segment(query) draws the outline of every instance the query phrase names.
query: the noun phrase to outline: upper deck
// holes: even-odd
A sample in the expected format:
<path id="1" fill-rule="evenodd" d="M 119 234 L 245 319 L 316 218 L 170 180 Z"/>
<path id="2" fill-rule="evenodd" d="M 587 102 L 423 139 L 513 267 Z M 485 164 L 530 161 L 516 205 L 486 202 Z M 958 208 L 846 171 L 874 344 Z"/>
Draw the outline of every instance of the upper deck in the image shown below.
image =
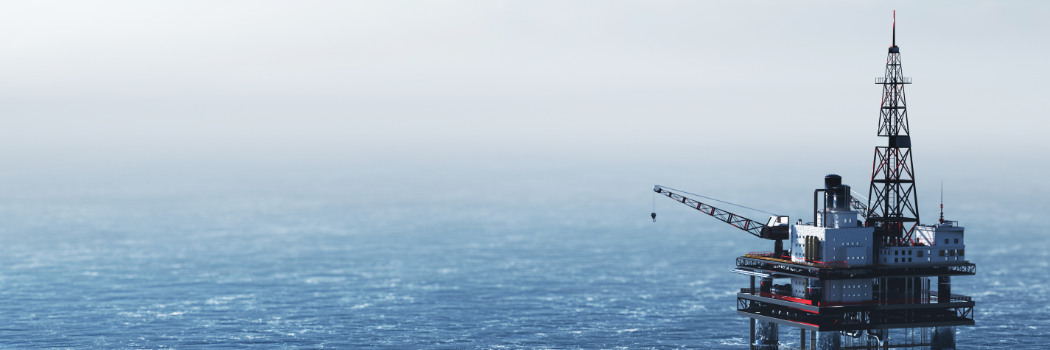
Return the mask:
<path id="1" fill-rule="evenodd" d="M 850 279 L 896 277 L 951 276 L 968 276 L 976 274 L 976 265 L 967 261 L 947 261 L 920 263 L 916 263 L 905 265 L 870 264 L 851 266 L 846 261 L 832 262 L 813 261 L 809 262 L 794 262 L 788 259 L 776 258 L 772 253 L 764 252 L 754 252 L 736 258 L 736 264 L 738 272 L 758 276 L 764 275 L 774 278 L 781 278 L 792 277 L 826 279 L 832 280 L 839 279 Z"/>

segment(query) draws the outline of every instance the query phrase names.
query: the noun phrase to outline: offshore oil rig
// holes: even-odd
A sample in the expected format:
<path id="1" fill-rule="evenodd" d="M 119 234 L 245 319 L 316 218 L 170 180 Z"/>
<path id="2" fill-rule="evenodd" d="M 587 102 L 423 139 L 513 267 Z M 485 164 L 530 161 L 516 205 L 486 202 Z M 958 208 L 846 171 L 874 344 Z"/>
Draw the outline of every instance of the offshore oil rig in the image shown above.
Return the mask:
<path id="1" fill-rule="evenodd" d="M 867 204 L 855 198 L 851 189 L 838 175 L 830 174 L 824 177 L 823 186 L 814 190 L 812 222 L 791 222 L 788 216 L 773 215 L 764 223 L 743 217 L 684 196 L 682 191 L 656 185 L 654 191 L 761 238 L 775 241 L 773 251 L 751 252 L 737 258 L 734 272 L 750 276 L 750 286 L 737 293 L 737 314 L 750 319 L 750 350 L 786 349 L 780 345 L 780 326 L 799 328 L 799 349 L 818 350 L 916 348 L 943 350 L 955 348 L 955 326 L 974 326 L 973 313 L 974 303 L 970 297 L 951 293 L 951 277 L 976 275 L 976 266 L 965 259 L 964 230 L 956 221 L 943 220 L 943 201 L 938 224 L 926 225 L 920 223 L 904 87 L 912 82 L 902 72 L 900 49 L 895 43 L 895 22 L 892 44 L 889 48 L 884 76 L 874 82 L 882 86 L 882 98 L 877 135 L 885 138 L 886 144 L 875 148 Z"/>

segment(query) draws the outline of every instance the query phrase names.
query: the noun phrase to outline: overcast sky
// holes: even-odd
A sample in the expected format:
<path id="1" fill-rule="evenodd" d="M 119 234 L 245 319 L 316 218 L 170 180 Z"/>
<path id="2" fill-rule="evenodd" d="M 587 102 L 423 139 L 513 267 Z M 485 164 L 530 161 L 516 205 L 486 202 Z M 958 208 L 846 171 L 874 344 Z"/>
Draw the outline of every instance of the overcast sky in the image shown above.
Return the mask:
<path id="1" fill-rule="evenodd" d="M 704 186 L 698 179 L 745 179 L 768 187 L 837 171 L 856 187 L 866 188 L 875 138 L 880 91 L 873 79 L 882 76 L 891 34 L 891 11 L 897 10 L 897 44 L 901 47 L 905 75 L 915 79 L 907 89 L 917 170 L 931 192 L 938 180 L 995 191 L 1048 195 L 1050 187 L 1042 180 L 1050 160 L 1046 99 L 1049 92 L 1050 4 L 1043 2 L 947 1 L 943 2 L 583 1 L 401 1 L 335 2 L 298 1 L 8 2 L 0 6 L 0 156 L 6 177 L 122 172 L 131 169 L 278 169 L 303 168 L 390 172 L 479 171 L 483 169 L 598 169 L 602 172 L 634 172 L 638 181 L 695 188 Z M 807 189 L 819 184 L 819 179 L 794 186 Z"/>

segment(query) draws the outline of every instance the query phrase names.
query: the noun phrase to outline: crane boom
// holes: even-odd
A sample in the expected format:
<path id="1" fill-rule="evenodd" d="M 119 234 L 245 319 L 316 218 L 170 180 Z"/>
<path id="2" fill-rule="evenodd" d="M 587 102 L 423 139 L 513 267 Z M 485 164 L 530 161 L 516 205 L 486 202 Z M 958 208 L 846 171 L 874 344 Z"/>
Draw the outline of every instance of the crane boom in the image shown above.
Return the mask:
<path id="1" fill-rule="evenodd" d="M 853 209 L 859 210 L 861 216 L 867 219 L 869 211 L 866 205 L 855 197 L 851 195 L 850 198 L 850 203 Z"/>
<path id="2" fill-rule="evenodd" d="M 760 238 L 778 240 L 787 239 L 789 231 L 787 224 L 789 220 L 787 216 L 771 216 L 768 222 L 765 224 L 715 207 L 686 197 L 657 185 L 654 188 L 654 192 L 659 193 L 671 199 L 686 205 L 746 232 Z"/>

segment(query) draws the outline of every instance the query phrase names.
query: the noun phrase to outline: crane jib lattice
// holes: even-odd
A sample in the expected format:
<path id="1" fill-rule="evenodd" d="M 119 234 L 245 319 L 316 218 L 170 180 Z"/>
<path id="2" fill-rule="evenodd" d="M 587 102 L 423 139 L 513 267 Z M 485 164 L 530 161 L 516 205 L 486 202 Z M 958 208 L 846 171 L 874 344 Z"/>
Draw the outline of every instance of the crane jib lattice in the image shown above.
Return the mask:
<path id="1" fill-rule="evenodd" d="M 761 232 L 764 224 L 758 222 L 712 206 L 661 188 L 657 192 L 672 199 L 713 217 L 719 220 L 751 234 L 757 237 L 762 237 Z"/>

